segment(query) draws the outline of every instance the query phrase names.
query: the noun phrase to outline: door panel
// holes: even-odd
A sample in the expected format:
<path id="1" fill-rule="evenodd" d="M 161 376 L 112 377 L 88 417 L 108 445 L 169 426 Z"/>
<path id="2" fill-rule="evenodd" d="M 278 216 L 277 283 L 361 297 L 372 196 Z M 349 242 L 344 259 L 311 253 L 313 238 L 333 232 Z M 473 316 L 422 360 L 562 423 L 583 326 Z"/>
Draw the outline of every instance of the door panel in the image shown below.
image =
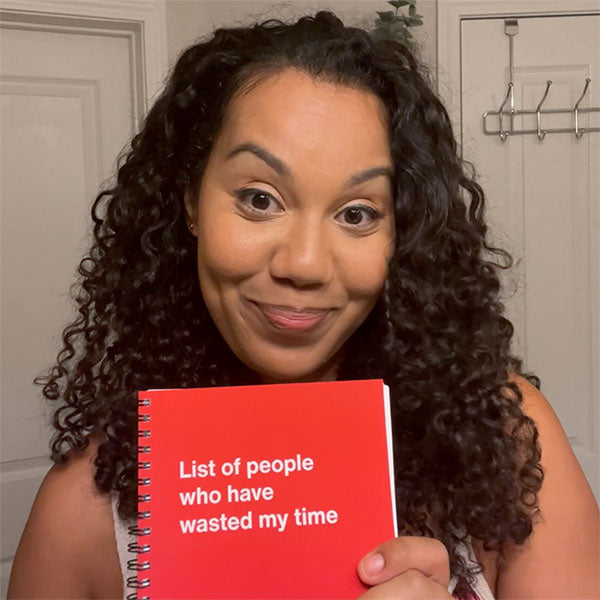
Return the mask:
<path id="1" fill-rule="evenodd" d="M 48 468 L 49 412 L 41 398 L 41 389 L 32 383 L 33 378 L 53 363 L 61 344 L 61 330 L 75 315 L 67 290 L 74 280 L 76 267 L 91 239 L 90 207 L 102 181 L 113 173 L 116 156 L 133 133 L 140 92 L 132 33 L 72 25 L 58 25 L 56 17 L 44 25 L 39 16 L 32 23 L 13 18 L 1 21 L 1 34 L 1 212 L 2 320 L 1 324 L 2 414 L 1 448 L 2 458 L 2 490 L 1 517 L 3 528 L 1 547 L 3 597 L 6 590 L 11 561 L 37 489 Z"/>
<path id="2" fill-rule="evenodd" d="M 506 278 L 508 312 L 516 327 L 515 351 L 524 358 L 527 366 L 541 377 L 542 389 L 557 413 L 594 492 L 599 498 L 598 463 L 599 373 L 599 214 L 600 197 L 599 174 L 599 132 L 586 133 L 579 139 L 570 133 L 548 134 L 541 142 L 536 135 L 509 136 L 505 141 L 483 134 L 483 112 L 501 108 L 510 78 L 508 37 L 504 32 L 504 18 L 464 19 L 461 24 L 462 74 L 462 134 L 464 157 L 474 163 L 489 203 L 488 213 L 495 239 L 510 250 L 518 262 L 515 271 Z M 582 94 L 586 76 L 592 80 L 580 108 L 600 105 L 600 15 L 575 16 L 519 18 L 519 32 L 514 38 L 514 69 L 515 109 L 535 109 L 544 95 L 547 79 L 553 82 L 542 109 L 572 108 Z M 542 128 L 573 127 L 571 114 L 543 115 Z M 515 130 L 536 128 L 535 114 L 515 117 Z M 598 127 L 600 120 L 598 113 L 580 115 L 580 126 Z M 498 122 L 488 117 L 488 127 L 497 129 Z"/>

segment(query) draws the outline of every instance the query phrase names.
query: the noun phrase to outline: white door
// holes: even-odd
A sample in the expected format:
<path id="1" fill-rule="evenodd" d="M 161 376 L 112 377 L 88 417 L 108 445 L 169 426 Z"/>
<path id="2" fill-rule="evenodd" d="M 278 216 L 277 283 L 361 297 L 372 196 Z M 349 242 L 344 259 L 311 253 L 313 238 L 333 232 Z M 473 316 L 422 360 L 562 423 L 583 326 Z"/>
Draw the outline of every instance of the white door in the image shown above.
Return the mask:
<path id="1" fill-rule="evenodd" d="M 474 163 L 489 203 L 489 214 L 495 239 L 509 249 L 519 263 L 508 284 L 515 293 L 507 301 L 509 315 L 516 327 L 515 351 L 525 358 L 526 365 L 541 377 L 542 389 L 557 413 L 597 499 L 599 495 L 598 433 L 600 376 L 599 239 L 600 185 L 600 132 L 585 133 L 579 140 L 573 133 L 548 134 L 541 142 L 536 135 L 509 136 L 506 140 L 483 134 L 483 112 L 499 109 L 505 97 L 509 80 L 509 36 L 505 34 L 504 18 L 474 18 L 461 22 L 461 62 L 462 138 L 464 158 Z M 515 109 L 536 109 L 544 94 L 547 80 L 553 81 L 542 109 L 573 108 L 584 90 L 585 78 L 592 80 L 579 108 L 600 106 L 600 15 L 518 17 L 518 32 L 514 37 L 514 87 Z M 571 114 L 543 115 L 542 128 L 573 127 Z M 515 129 L 536 129 L 535 115 L 515 117 Z M 599 127 L 600 113 L 580 115 L 580 127 Z M 488 119 L 488 128 L 498 129 L 498 120 Z"/>
<path id="2" fill-rule="evenodd" d="M 12 560 L 36 491 L 50 464 L 48 459 L 50 430 L 40 388 L 32 383 L 33 378 L 53 363 L 61 346 L 60 331 L 75 315 L 67 293 L 75 278 L 75 269 L 90 241 L 91 224 L 90 207 L 101 182 L 114 172 L 115 158 L 133 132 L 144 101 L 140 82 L 137 78 L 139 56 L 134 53 L 136 33 L 120 28 L 95 27 L 69 19 L 34 17 L 13 13 L 4 15 L 1 24 L 1 266 L 2 270 L 1 313 L 2 426 L 1 443 L 2 598 L 5 594 Z"/>

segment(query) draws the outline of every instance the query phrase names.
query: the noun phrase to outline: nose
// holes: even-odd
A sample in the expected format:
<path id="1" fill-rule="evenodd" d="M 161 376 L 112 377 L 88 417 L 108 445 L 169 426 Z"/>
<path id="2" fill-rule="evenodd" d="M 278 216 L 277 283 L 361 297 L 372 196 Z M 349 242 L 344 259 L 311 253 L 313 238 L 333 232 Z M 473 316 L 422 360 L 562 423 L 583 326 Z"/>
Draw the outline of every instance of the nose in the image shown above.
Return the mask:
<path id="1" fill-rule="evenodd" d="M 317 286 L 325 285 L 331 280 L 333 273 L 333 261 L 331 240 L 326 225 L 316 219 L 311 219 L 298 215 L 290 218 L 290 226 L 286 229 L 278 243 L 272 256 L 270 267 L 271 276 L 276 279 L 285 280 L 298 287 Z"/>

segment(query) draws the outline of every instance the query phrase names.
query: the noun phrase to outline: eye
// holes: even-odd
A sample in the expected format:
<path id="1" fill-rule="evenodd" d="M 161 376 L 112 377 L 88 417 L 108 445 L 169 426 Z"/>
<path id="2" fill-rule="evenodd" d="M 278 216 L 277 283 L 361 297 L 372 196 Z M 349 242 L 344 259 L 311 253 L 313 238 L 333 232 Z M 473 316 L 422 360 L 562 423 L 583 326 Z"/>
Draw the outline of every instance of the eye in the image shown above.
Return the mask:
<path id="1" fill-rule="evenodd" d="M 369 206 L 363 205 L 352 205 L 342 210 L 335 219 L 340 220 L 345 225 L 355 228 L 363 228 L 373 224 L 384 216 L 380 212 Z"/>
<path id="2" fill-rule="evenodd" d="M 268 193 L 258 189 L 243 189 L 235 191 L 235 193 L 243 210 L 252 214 L 261 215 L 269 214 L 277 212 L 281 212 L 282 209 L 280 204 Z"/>

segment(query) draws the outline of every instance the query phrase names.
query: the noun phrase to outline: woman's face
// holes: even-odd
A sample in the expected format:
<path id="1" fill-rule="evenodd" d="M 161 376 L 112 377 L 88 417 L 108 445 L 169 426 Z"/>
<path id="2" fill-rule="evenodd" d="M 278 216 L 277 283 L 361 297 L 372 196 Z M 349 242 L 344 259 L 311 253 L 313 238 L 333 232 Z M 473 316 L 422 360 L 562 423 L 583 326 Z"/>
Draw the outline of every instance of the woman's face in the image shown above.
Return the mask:
<path id="1" fill-rule="evenodd" d="M 334 379 L 345 343 L 371 311 L 383 287 L 394 242 L 394 227 L 392 182 L 393 170 L 383 106 L 374 94 L 311 79 L 307 74 L 288 69 L 259 83 L 248 92 L 234 99 L 210 156 L 197 197 L 186 196 L 186 208 L 197 242 L 199 281 L 205 302 L 217 327 L 234 353 L 266 382 Z"/>

